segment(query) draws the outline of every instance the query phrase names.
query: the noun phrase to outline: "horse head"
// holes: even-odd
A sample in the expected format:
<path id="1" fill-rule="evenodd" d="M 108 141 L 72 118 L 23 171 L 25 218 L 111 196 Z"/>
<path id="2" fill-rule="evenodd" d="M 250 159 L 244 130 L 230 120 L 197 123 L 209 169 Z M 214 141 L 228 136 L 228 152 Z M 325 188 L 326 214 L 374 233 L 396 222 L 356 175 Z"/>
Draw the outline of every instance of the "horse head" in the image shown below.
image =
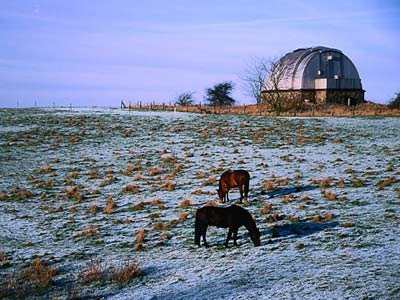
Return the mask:
<path id="1" fill-rule="evenodd" d="M 217 189 L 217 191 L 220 202 L 223 202 L 225 194 L 225 192 L 221 189 L 219 189 L 221 188 Z"/>
<path id="2" fill-rule="evenodd" d="M 258 229 L 259 228 L 255 228 L 255 230 L 253 230 L 250 232 L 249 233 L 250 237 L 253 242 L 255 246 L 260 246 L 260 237 L 261 235 Z"/>

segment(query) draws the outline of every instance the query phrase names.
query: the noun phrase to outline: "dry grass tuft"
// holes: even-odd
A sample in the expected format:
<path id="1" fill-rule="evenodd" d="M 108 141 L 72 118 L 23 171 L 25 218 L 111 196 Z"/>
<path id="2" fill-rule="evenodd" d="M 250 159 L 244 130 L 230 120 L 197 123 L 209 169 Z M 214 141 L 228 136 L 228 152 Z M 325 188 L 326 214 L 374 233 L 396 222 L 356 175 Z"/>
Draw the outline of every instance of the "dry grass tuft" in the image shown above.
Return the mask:
<path id="1" fill-rule="evenodd" d="M 345 221 L 347 222 L 343 222 L 341 225 L 342 227 L 347 228 L 353 227 L 354 225 L 352 221 Z"/>
<path id="2" fill-rule="evenodd" d="M 125 185 L 124 189 L 124 193 L 131 193 L 136 194 L 140 192 L 139 186 L 133 183 L 127 183 L 129 184 Z"/>
<path id="3" fill-rule="evenodd" d="M 210 186 L 216 184 L 217 180 L 218 179 L 214 176 L 210 176 L 203 184 L 203 186 Z"/>
<path id="4" fill-rule="evenodd" d="M 377 190 L 381 190 L 387 186 L 388 186 L 398 181 L 396 176 L 390 176 L 389 178 L 383 179 L 378 182 L 376 186 L 377 188 Z"/>
<path id="5" fill-rule="evenodd" d="M 178 218 L 179 221 L 183 221 L 187 219 L 188 213 L 186 212 L 180 212 Z"/>
<path id="6" fill-rule="evenodd" d="M 192 201 L 190 199 L 184 198 L 181 202 L 178 207 L 182 208 L 186 208 L 193 205 Z"/>
<path id="7" fill-rule="evenodd" d="M 281 201 L 284 203 L 289 203 L 293 201 L 293 196 L 291 195 L 283 195 L 285 196 L 281 196 Z"/>
<path id="8" fill-rule="evenodd" d="M 13 198 L 14 198 L 17 200 L 24 200 L 32 198 L 34 195 L 29 189 L 16 187 L 16 188 L 13 189 L 12 194 Z"/>
<path id="9" fill-rule="evenodd" d="M 343 177 L 340 177 L 336 183 L 337 188 L 338 187 L 342 187 L 341 188 L 345 187 L 345 182 Z"/>
<path id="10" fill-rule="evenodd" d="M 364 186 L 364 182 L 360 179 L 354 176 L 353 177 L 351 181 L 352 181 L 353 188 L 354 187 L 359 188 L 357 187 L 362 187 Z"/>
<path id="11" fill-rule="evenodd" d="M 0 266 L 1 268 L 5 268 L 10 266 L 10 263 L 8 259 L 4 253 L 2 252 L 0 252 Z"/>
<path id="12" fill-rule="evenodd" d="M 150 204 L 154 206 L 156 206 L 160 209 L 165 209 L 165 205 L 164 204 L 161 200 L 157 198 L 154 198 L 150 200 Z"/>
<path id="13" fill-rule="evenodd" d="M 6 191 L 2 191 L 1 193 L 0 191 L 0 201 L 5 201 L 9 200 L 10 197 L 9 196 L 7 192 Z"/>
<path id="14" fill-rule="evenodd" d="M 148 203 L 143 201 L 142 199 L 141 201 L 140 201 L 136 203 L 131 206 L 131 210 L 136 211 L 136 210 L 140 210 L 144 209 L 147 204 L 148 206 Z"/>
<path id="15" fill-rule="evenodd" d="M 169 239 L 169 235 L 165 232 L 162 232 L 160 235 L 160 239 L 163 240 L 164 240 L 164 241 Z"/>
<path id="16" fill-rule="evenodd" d="M 38 172 L 38 174 L 48 174 L 54 171 L 54 169 L 49 165 L 42 167 Z"/>
<path id="17" fill-rule="evenodd" d="M 73 236 L 75 237 L 90 237 L 99 235 L 98 225 L 96 224 L 91 224 L 89 228 L 82 230 L 78 232 Z"/>
<path id="18" fill-rule="evenodd" d="M 80 201 L 83 199 L 82 195 L 78 190 L 78 186 L 74 186 L 74 187 L 67 188 L 63 190 L 66 198 L 68 199 L 72 199 L 79 202 Z"/>
<path id="19" fill-rule="evenodd" d="M 323 194 L 326 199 L 332 201 L 337 199 L 337 195 L 332 191 L 324 191 Z"/>
<path id="20" fill-rule="evenodd" d="M 175 190 L 176 185 L 175 182 L 174 182 L 170 180 L 167 180 L 161 184 L 161 188 L 164 190 L 171 191 Z"/>
<path id="21" fill-rule="evenodd" d="M 150 176 L 155 176 L 160 174 L 163 173 L 163 169 L 159 167 L 155 166 L 157 167 L 151 167 L 149 173 Z"/>
<path id="22" fill-rule="evenodd" d="M 117 206 L 117 205 L 111 195 L 110 195 L 106 197 L 106 205 L 103 211 L 106 214 L 112 214 Z"/>
<path id="23" fill-rule="evenodd" d="M 209 206 L 218 207 L 219 205 L 219 203 L 213 200 L 208 200 L 206 204 L 205 205 L 205 206 Z"/>
<path id="24" fill-rule="evenodd" d="M 141 228 L 142 229 L 139 229 L 135 237 L 135 240 L 134 251 L 141 251 L 143 246 L 143 244 L 145 233 L 145 229 Z"/>
<path id="25" fill-rule="evenodd" d="M 193 191 L 192 190 L 191 194 L 198 195 L 214 195 L 214 192 L 210 191 L 205 191 L 201 189 L 197 189 Z"/>
<path id="26" fill-rule="evenodd" d="M 260 210 L 260 214 L 266 214 L 271 212 L 273 208 L 272 205 L 272 204 L 269 203 L 264 205 L 263 206 Z"/>
<path id="27" fill-rule="evenodd" d="M 152 230 L 156 231 L 159 230 L 163 230 L 168 229 L 168 225 L 163 223 L 164 222 L 158 221 L 154 223 L 152 229 Z"/>
<path id="28" fill-rule="evenodd" d="M 266 191 L 271 191 L 275 189 L 275 188 L 272 182 L 268 181 L 264 181 L 263 184 L 263 189 Z"/>
<path id="29" fill-rule="evenodd" d="M 312 184 L 316 184 L 318 185 L 320 189 L 324 189 L 330 187 L 332 182 L 332 178 L 328 177 L 327 178 L 317 179 L 312 179 L 311 182 Z"/>
<path id="30" fill-rule="evenodd" d="M 198 179 L 203 179 L 207 178 L 207 177 L 206 173 L 205 173 L 201 171 L 196 171 L 195 173 L 195 177 Z"/>
<path id="31" fill-rule="evenodd" d="M 136 164 L 128 164 L 126 168 L 123 171 L 122 169 L 122 173 L 128 176 L 132 174 L 132 173 L 136 171 L 140 171 L 142 168 L 142 164 L 139 162 L 134 163 Z"/>
<path id="32" fill-rule="evenodd" d="M 88 209 L 88 212 L 91 214 L 96 214 L 99 210 L 98 205 L 95 203 L 94 203 L 90 205 Z"/>
<path id="33" fill-rule="evenodd" d="M 322 215 L 322 216 L 325 221 L 329 221 L 335 218 L 335 215 L 333 213 L 327 212 Z"/>

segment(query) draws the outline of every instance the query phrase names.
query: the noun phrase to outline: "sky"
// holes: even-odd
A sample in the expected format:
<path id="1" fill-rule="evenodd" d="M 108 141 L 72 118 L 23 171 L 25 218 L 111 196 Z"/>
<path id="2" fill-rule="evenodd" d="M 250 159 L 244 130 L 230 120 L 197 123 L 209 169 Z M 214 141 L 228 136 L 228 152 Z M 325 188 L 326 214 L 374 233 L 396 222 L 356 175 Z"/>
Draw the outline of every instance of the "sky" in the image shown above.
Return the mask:
<path id="1" fill-rule="evenodd" d="M 400 89 L 400 0 L 315 1 L 281 0 L 232 0 L 228 1 L 216 0 L 189 1 L 179 0 L 148 0 L 144 1 L 126 0 L 105 1 L 99 0 L 76 1 L 46 0 L 0 0 L 0 107 L 61 106 L 119 106 L 121 99 L 126 103 L 173 103 L 179 94 L 186 92 L 194 92 L 195 103 L 204 102 L 205 89 L 225 81 L 232 81 L 235 87 L 233 96 L 239 104 L 256 103 L 248 94 L 240 78 L 244 71 L 256 57 L 275 59 L 298 48 L 324 46 L 339 49 L 353 61 L 361 77 L 366 99 L 386 104 Z"/>

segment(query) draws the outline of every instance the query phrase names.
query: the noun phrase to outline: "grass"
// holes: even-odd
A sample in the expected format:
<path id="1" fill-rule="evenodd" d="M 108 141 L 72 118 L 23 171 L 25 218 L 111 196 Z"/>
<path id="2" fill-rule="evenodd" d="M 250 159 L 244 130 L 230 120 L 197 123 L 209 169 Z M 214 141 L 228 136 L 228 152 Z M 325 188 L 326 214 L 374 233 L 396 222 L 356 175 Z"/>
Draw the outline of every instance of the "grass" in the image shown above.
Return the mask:
<path id="1" fill-rule="evenodd" d="M 172 191 L 175 190 L 176 184 L 176 183 L 170 180 L 167 180 L 161 184 L 161 189 L 168 191 Z"/>
<path id="2" fill-rule="evenodd" d="M 140 228 L 136 234 L 135 238 L 134 251 L 141 251 L 143 247 L 143 245 L 145 234 L 146 233 L 145 229 L 141 228 L 141 230 Z"/>
<path id="3" fill-rule="evenodd" d="M 260 213 L 260 214 L 264 215 L 270 213 L 272 210 L 272 204 L 270 203 L 266 204 L 264 204 L 262 208 L 261 206 Z"/>
<path id="4" fill-rule="evenodd" d="M 133 183 L 130 183 L 126 184 L 123 190 L 124 193 L 127 193 L 136 194 L 140 192 L 140 190 L 139 186 Z"/>
<path id="5" fill-rule="evenodd" d="M 93 260 L 91 259 L 86 265 L 85 269 L 81 272 L 79 277 L 80 277 L 83 284 L 88 284 L 94 281 L 99 281 L 104 280 L 107 267 L 105 263 L 99 260 Z"/>
<path id="6" fill-rule="evenodd" d="M 75 237 L 89 237 L 96 236 L 100 234 L 97 224 L 91 224 L 90 227 L 77 232 L 74 236 Z"/>
<path id="7" fill-rule="evenodd" d="M 381 190 L 390 185 L 398 181 L 396 176 L 391 176 L 389 177 L 381 180 L 377 183 L 376 188 L 377 190 Z"/>
<path id="8" fill-rule="evenodd" d="M 103 211 L 106 214 L 110 214 L 114 213 L 114 209 L 118 206 L 117 205 L 111 195 L 110 195 L 106 197 L 106 205 Z"/>
<path id="9" fill-rule="evenodd" d="M 337 200 L 337 195 L 332 191 L 324 191 L 323 194 L 326 199 L 331 201 L 336 200 Z"/>
<path id="10" fill-rule="evenodd" d="M 36 298 L 38 297 L 52 286 L 54 281 L 54 277 L 58 274 L 58 270 L 42 261 L 42 259 L 37 257 L 31 261 L 31 263 L 27 266 L 7 277 L 2 277 L 0 281 L 0 298 L 17 299 Z"/>
<path id="11" fill-rule="evenodd" d="M 2 252 L 0 252 L 0 267 L 3 268 L 9 267 L 11 265 L 6 255 Z"/>
<path id="12" fill-rule="evenodd" d="M 141 269 L 137 263 L 133 261 L 127 261 L 116 266 L 112 266 L 110 269 L 110 273 L 109 278 L 110 279 L 112 283 L 124 283 L 129 282 L 132 278 L 136 278 L 141 276 L 142 272 Z"/>
<path id="13" fill-rule="evenodd" d="M 34 197 L 34 193 L 30 190 L 26 188 L 15 187 L 12 192 L 12 197 L 17 200 L 23 200 L 30 199 Z"/>
<path id="14" fill-rule="evenodd" d="M 193 205 L 192 201 L 189 199 L 186 198 L 182 200 L 178 207 L 181 208 L 186 208 Z"/>

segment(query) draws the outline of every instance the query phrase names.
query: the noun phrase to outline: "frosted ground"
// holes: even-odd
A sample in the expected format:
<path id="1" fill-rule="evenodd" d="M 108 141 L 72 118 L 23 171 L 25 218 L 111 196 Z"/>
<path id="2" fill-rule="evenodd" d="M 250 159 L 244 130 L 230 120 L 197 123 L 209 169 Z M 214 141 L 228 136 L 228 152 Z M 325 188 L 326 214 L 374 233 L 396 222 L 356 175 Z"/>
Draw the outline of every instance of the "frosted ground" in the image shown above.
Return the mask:
<path id="1" fill-rule="evenodd" d="M 9 265 L 0 267 L 0 281 L 6 280 L 37 256 L 59 270 L 51 287 L 38 294 L 24 295 L 31 298 L 134 299 L 400 299 L 400 182 L 400 118 L 274 118 L 239 116 L 194 115 L 178 113 L 134 112 L 105 109 L 65 110 L 0 110 L 0 193 L 0 253 L 7 258 Z M 247 169 L 251 174 L 249 203 L 244 205 L 253 215 L 262 234 L 260 247 L 254 247 L 245 229 L 239 229 L 239 247 L 223 247 L 226 229 L 208 228 L 209 248 L 194 247 L 194 215 L 197 208 L 216 200 L 217 179 L 225 169 Z M 142 268 L 142 276 L 121 284 L 103 280 L 83 283 L 82 275 L 91 260 L 111 265 L 135 260 Z M 141 251 L 134 251 L 136 233 L 145 228 L 145 236 Z M 111 211 L 104 211 L 111 196 L 116 205 Z M 233 190 L 230 194 L 231 203 L 235 203 L 240 195 Z M 22 197 L 19 193 L 25 189 L 31 192 Z M 191 205 L 181 205 L 186 198 Z"/>

